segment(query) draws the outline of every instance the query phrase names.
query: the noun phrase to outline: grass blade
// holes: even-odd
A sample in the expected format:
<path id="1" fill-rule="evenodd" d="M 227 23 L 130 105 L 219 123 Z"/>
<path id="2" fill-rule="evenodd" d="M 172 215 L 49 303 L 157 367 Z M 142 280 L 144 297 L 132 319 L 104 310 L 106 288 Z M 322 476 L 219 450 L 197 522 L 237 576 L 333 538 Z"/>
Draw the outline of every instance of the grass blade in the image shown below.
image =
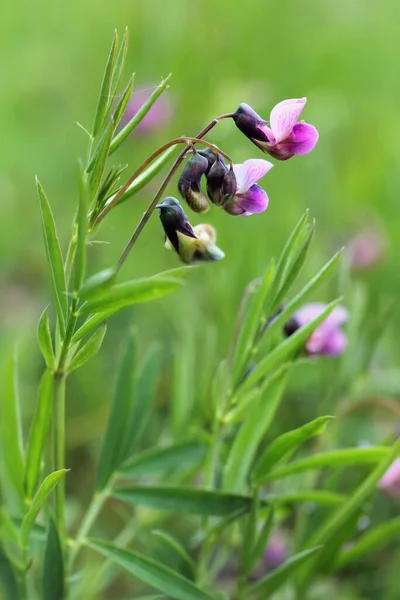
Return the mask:
<path id="1" fill-rule="evenodd" d="M 43 574 L 42 583 L 42 600 L 64 600 L 64 571 L 63 554 L 57 529 L 53 519 L 50 518 L 45 549 Z"/>
<path id="2" fill-rule="evenodd" d="M 103 78 L 99 95 L 98 101 L 92 133 L 92 137 L 94 138 L 103 126 L 107 114 L 110 108 L 112 100 L 112 84 L 114 73 L 114 67 L 118 46 L 118 39 L 117 32 L 115 31 Z"/>
<path id="3" fill-rule="evenodd" d="M 37 337 L 39 346 L 45 361 L 46 365 L 49 369 L 55 369 L 55 359 L 51 335 L 50 328 L 49 320 L 48 307 L 46 307 L 41 316 L 39 322 L 37 332 Z"/>

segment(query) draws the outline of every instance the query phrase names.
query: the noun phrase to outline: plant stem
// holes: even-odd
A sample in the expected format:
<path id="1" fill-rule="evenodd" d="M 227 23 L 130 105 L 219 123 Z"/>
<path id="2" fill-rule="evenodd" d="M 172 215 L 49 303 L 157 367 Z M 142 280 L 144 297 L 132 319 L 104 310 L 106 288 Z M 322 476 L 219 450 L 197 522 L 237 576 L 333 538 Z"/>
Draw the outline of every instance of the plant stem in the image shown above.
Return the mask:
<path id="1" fill-rule="evenodd" d="M 193 145 L 200 142 L 201 138 L 213 128 L 220 120 L 232 117 L 232 113 L 221 115 L 214 119 L 195 137 L 188 137 L 184 136 L 171 140 L 162 146 L 148 157 L 136 170 L 133 174 L 103 209 L 96 219 L 94 227 L 98 225 L 103 219 L 117 203 L 133 182 L 146 168 L 152 162 L 169 147 L 182 143 Z M 227 159 L 232 165 L 232 159 L 218 148 L 214 145 L 202 140 L 201 143 L 219 153 Z M 178 157 L 172 168 L 176 172 L 174 168 L 177 163 L 178 167 L 189 148 L 191 146 L 187 146 Z"/>
<path id="2" fill-rule="evenodd" d="M 55 377 L 54 411 L 53 428 L 53 458 L 54 470 L 59 470 L 64 468 L 65 460 L 65 376 Z M 62 477 L 55 489 L 55 516 L 58 532 L 61 540 L 65 540 L 65 517 L 64 513 L 65 495 L 65 481 Z"/>
<path id="3" fill-rule="evenodd" d="M 92 500 L 82 521 L 69 556 L 68 569 L 71 569 L 79 551 L 85 539 L 109 495 L 109 486 L 103 490 L 94 494 Z"/>

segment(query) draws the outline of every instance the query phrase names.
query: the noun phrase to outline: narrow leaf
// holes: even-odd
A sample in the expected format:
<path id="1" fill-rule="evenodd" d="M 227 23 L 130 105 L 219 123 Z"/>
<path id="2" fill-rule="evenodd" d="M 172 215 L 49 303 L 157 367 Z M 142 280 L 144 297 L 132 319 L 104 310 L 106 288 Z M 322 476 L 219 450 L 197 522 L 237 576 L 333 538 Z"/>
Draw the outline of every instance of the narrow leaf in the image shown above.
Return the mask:
<path id="1" fill-rule="evenodd" d="M 86 247 L 87 223 L 87 206 L 88 202 L 87 183 L 87 177 L 80 165 L 79 170 L 79 198 L 77 218 L 77 244 L 74 265 L 74 290 L 75 292 L 81 288 L 84 279 L 86 266 Z"/>
<path id="2" fill-rule="evenodd" d="M 64 572 L 63 555 L 61 545 L 56 526 L 52 518 L 50 518 L 45 550 L 42 586 L 42 600 L 64 600 Z"/>
<path id="3" fill-rule="evenodd" d="M 43 233 L 47 259 L 49 264 L 54 297 L 56 307 L 62 335 L 65 333 L 65 317 L 67 313 L 67 302 L 65 278 L 62 255 L 51 208 L 43 189 L 38 179 L 36 178 L 37 191 L 40 203 Z"/>
<path id="4" fill-rule="evenodd" d="M 36 518 L 49 495 L 62 477 L 67 473 L 68 469 L 62 469 L 52 473 L 45 478 L 33 500 L 30 508 L 23 520 L 21 526 L 21 541 L 23 547 L 27 547 L 29 536 L 32 528 L 35 522 Z"/>
<path id="5" fill-rule="evenodd" d="M 107 289 L 111 287 L 115 280 L 117 273 L 116 267 L 112 267 L 103 270 L 95 274 L 87 279 L 80 288 L 78 292 L 79 297 L 83 299 L 91 299 L 99 295 L 104 294 Z"/>
<path id="6" fill-rule="evenodd" d="M 171 75 L 162 81 L 147 100 L 140 108 L 125 127 L 115 136 L 111 144 L 110 151 L 110 155 L 118 148 L 145 116 L 158 98 L 161 95 L 168 85 Z"/>
<path id="7" fill-rule="evenodd" d="M 158 276 L 157 278 L 139 279 L 124 283 L 112 286 L 106 296 L 92 301 L 85 302 L 80 310 L 80 314 L 84 314 L 96 312 L 103 312 L 112 310 L 116 312 L 123 308 L 137 303 L 146 302 L 160 297 L 181 287 L 182 283 L 180 280 L 168 277 L 164 278 Z"/>
<path id="8" fill-rule="evenodd" d="M 263 475 L 262 482 L 266 481 L 278 479 L 286 476 L 310 470 L 317 469 L 359 465 L 368 464 L 375 464 L 384 458 L 389 452 L 387 447 L 375 447 L 340 449 L 309 456 L 309 457 L 295 461 L 287 465 L 268 472 Z"/>
<path id="9" fill-rule="evenodd" d="M 77 330 L 73 336 L 71 341 L 71 345 L 74 345 L 84 337 L 90 333 L 95 329 L 102 325 L 116 312 L 118 312 L 118 309 L 94 314 L 87 318 L 81 327 Z"/>
<path id="10" fill-rule="evenodd" d="M 172 487 L 162 486 L 160 487 L 134 486 L 113 490 L 112 495 L 122 501 L 138 505 L 143 505 L 151 508 L 173 512 L 207 516 L 224 516 L 241 509 L 246 510 L 250 510 L 252 500 L 251 496 L 244 496 L 231 494 L 227 494 L 220 492 L 184 487 Z"/>
<path id="11" fill-rule="evenodd" d="M 275 439 L 266 449 L 256 464 L 252 474 L 252 479 L 257 486 L 262 482 L 264 477 L 276 463 L 283 459 L 289 453 L 293 451 L 310 438 L 320 434 L 323 432 L 327 423 L 335 417 L 330 416 L 320 417 L 301 427 L 286 433 Z"/>
<path id="12" fill-rule="evenodd" d="M 359 538 L 350 549 L 343 552 L 339 555 L 335 568 L 338 569 L 345 567 L 351 563 L 358 560 L 371 553 L 385 546 L 393 539 L 398 541 L 400 536 L 400 517 L 397 517 L 376 526 L 372 528 Z"/>
<path id="13" fill-rule="evenodd" d="M 37 487 L 40 476 L 43 452 L 46 442 L 51 420 L 54 385 L 54 380 L 50 371 L 46 371 L 41 380 L 38 393 L 38 401 L 34 418 L 30 430 L 27 449 L 25 476 L 25 492 L 28 498 L 32 498 Z"/>
<path id="14" fill-rule="evenodd" d="M 322 548 L 318 546 L 299 553 L 292 557 L 281 566 L 276 569 L 256 583 L 248 588 L 248 593 L 251 595 L 256 595 L 264 600 L 269 597 L 279 589 L 283 584 L 287 583 L 300 566 Z"/>
<path id="15" fill-rule="evenodd" d="M 89 181 L 88 183 L 91 194 L 91 199 L 96 199 L 99 191 L 106 164 L 109 154 L 110 145 L 114 129 L 114 124 L 112 120 L 110 120 L 98 144 L 91 162 L 87 168 L 87 172 L 90 172 Z"/>
<path id="16" fill-rule="evenodd" d="M 111 88 L 111 97 L 113 98 L 117 91 L 121 78 L 124 69 L 128 47 L 129 41 L 129 36 L 128 29 L 126 26 L 123 38 L 119 48 L 118 53 L 116 57 L 112 75 Z"/>
<path id="17" fill-rule="evenodd" d="M 111 88 L 118 45 L 118 39 L 117 32 L 115 31 L 103 78 L 99 95 L 98 103 L 93 127 L 92 136 L 95 137 L 104 124 L 104 121 L 110 107 L 112 100 Z"/>
<path id="18" fill-rule="evenodd" d="M 253 549 L 248 549 L 248 557 L 246 567 L 246 573 L 251 573 L 258 563 L 264 554 L 267 547 L 268 540 L 273 527 L 275 514 L 275 508 L 272 504 L 268 509 L 268 511 L 261 529 L 256 540 L 256 542 Z"/>
<path id="19" fill-rule="evenodd" d="M 133 332 L 130 332 L 127 337 L 122 358 L 119 362 L 115 390 L 113 396 L 107 428 L 104 438 L 100 455 L 98 476 L 97 480 L 96 489 L 101 490 L 105 488 L 111 476 L 120 465 L 125 456 L 125 449 L 126 445 L 130 440 L 128 439 L 129 423 L 129 417 L 132 412 L 135 394 L 136 358 L 136 341 Z"/>
<path id="20" fill-rule="evenodd" d="M 50 328 L 49 320 L 48 307 L 46 307 L 43 312 L 40 318 L 38 326 L 37 335 L 38 343 L 46 364 L 49 369 L 55 369 L 55 360 Z"/>
<path id="21" fill-rule="evenodd" d="M 134 87 L 134 75 L 133 73 L 124 91 L 123 92 L 114 112 L 113 115 L 114 128 L 117 128 L 123 116 L 132 94 Z"/>
<path id="22" fill-rule="evenodd" d="M 203 460 L 206 456 L 208 447 L 204 440 L 200 438 L 195 438 L 170 446 L 148 450 L 135 455 L 123 463 L 120 470 L 120 474 L 126 477 L 138 477 L 167 471 L 176 468 L 196 464 Z"/>
<path id="23" fill-rule="evenodd" d="M 165 532 L 160 530 L 153 530 L 151 533 L 156 536 L 160 539 L 178 556 L 188 565 L 193 573 L 195 570 L 195 565 L 193 561 L 189 555 L 186 550 L 182 545 L 176 538 Z"/>
<path id="24" fill-rule="evenodd" d="M 71 361 L 68 367 L 68 372 L 71 372 L 85 364 L 89 360 L 98 352 L 102 344 L 106 331 L 107 327 L 107 323 L 105 323 L 99 327 L 99 328 L 78 351 Z"/>
<path id="25" fill-rule="evenodd" d="M 294 334 L 287 338 L 282 342 L 257 364 L 251 373 L 247 377 L 239 389 L 242 392 L 252 387 L 279 365 L 295 353 L 302 349 L 313 332 L 320 323 L 325 319 L 340 302 L 340 298 L 328 304 L 324 311 L 319 316 L 298 329 Z"/>
<path id="26" fill-rule="evenodd" d="M 91 539 L 86 543 L 89 547 L 99 552 L 108 558 L 112 560 L 132 574 L 138 579 L 159 590 L 169 597 L 178 600 L 213 600 L 214 597 L 203 591 L 188 579 L 157 561 L 142 554 L 122 548 L 104 541 Z"/>
<path id="27" fill-rule="evenodd" d="M 16 358 L 14 356 L 7 361 L 5 368 L 3 383 L 3 396 L 0 402 L 0 441 L 1 457 L 8 480 L 21 500 L 23 497 L 24 459 L 23 455 L 21 425 L 21 420 L 19 406 L 19 399 L 16 366 Z"/>
<path id="28" fill-rule="evenodd" d="M 18 586 L 17 578 L 15 572 L 11 563 L 9 559 L 4 551 L 0 545 L 0 591 L 2 600 L 20 600 L 21 597 L 19 593 Z"/>

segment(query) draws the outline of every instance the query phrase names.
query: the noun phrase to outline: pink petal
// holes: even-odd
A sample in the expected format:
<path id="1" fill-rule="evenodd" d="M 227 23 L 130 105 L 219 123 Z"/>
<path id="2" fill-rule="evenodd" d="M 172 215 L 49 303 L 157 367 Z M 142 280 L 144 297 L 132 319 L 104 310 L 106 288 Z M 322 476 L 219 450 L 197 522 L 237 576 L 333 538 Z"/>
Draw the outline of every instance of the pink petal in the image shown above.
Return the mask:
<path id="1" fill-rule="evenodd" d="M 302 326 L 319 316 L 323 311 L 326 307 L 326 305 L 322 303 L 309 303 L 301 308 L 295 313 L 294 317 L 300 326 Z"/>
<path id="2" fill-rule="evenodd" d="M 263 212 L 267 209 L 269 200 L 266 192 L 258 185 L 254 184 L 243 194 L 237 194 L 234 199 L 237 205 L 246 213 L 254 214 Z"/>
<path id="3" fill-rule="evenodd" d="M 297 121 L 304 107 L 307 100 L 305 97 L 300 99 L 292 99 L 283 101 L 279 103 L 272 109 L 270 117 L 270 125 L 275 138 L 275 143 L 279 143 L 288 137 L 292 132 L 293 128 Z"/>
<path id="4" fill-rule="evenodd" d="M 348 342 L 347 337 L 340 329 L 329 332 L 326 332 L 326 339 L 325 344 L 323 348 L 323 354 L 331 356 L 336 356 L 342 354 L 346 348 Z"/>
<path id="5" fill-rule="evenodd" d="M 273 166 L 273 164 L 266 160 L 262 159 L 250 159 L 241 164 L 234 165 L 234 171 L 237 183 L 237 193 L 242 194 L 248 191 L 250 187 L 257 183 L 266 173 L 268 173 Z"/>
<path id="6" fill-rule="evenodd" d="M 302 122 L 294 125 L 291 138 L 289 143 L 293 144 L 292 148 L 293 154 L 300 155 L 306 154 L 312 151 L 318 142 L 319 136 L 318 132 L 315 127 L 306 123 Z"/>
<path id="7" fill-rule="evenodd" d="M 378 487 L 393 497 L 400 497 L 400 458 L 397 458 L 390 466 L 381 479 L 378 485 Z"/>

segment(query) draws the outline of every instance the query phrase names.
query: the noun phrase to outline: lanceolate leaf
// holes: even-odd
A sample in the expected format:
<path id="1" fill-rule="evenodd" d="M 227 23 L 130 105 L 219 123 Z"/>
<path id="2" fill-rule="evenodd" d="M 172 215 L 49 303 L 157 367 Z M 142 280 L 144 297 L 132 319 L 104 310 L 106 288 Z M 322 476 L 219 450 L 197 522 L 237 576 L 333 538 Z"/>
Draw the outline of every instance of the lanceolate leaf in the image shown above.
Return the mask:
<path id="1" fill-rule="evenodd" d="M 289 453 L 294 450 L 304 442 L 314 436 L 321 434 L 324 430 L 327 423 L 335 417 L 329 416 L 324 417 L 320 417 L 309 423 L 299 428 L 284 434 L 275 439 L 266 449 L 255 465 L 252 475 L 253 480 L 256 485 L 260 484 L 265 476 L 275 464 L 284 458 Z"/>
<path id="2" fill-rule="evenodd" d="M 172 551 L 182 559 L 183 559 L 193 572 L 195 571 L 195 566 L 193 561 L 189 555 L 186 550 L 182 545 L 176 538 L 165 532 L 160 530 L 153 530 L 152 534 L 156 536 L 172 549 Z"/>
<path id="3" fill-rule="evenodd" d="M 99 327 L 99 328 L 85 343 L 78 351 L 71 361 L 68 367 L 68 372 L 71 372 L 84 364 L 94 356 L 99 350 L 102 344 L 106 331 L 107 327 L 107 323 L 105 323 Z"/>
<path id="4" fill-rule="evenodd" d="M 134 75 L 132 75 L 125 89 L 122 94 L 120 99 L 113 114 L 113 120 L 115 128 L 117 128 L 119 124 L 131 97 L 134 87 Z"/>
<path id="5" fill-rule="evenodd" d="M 87 208 L 88 202 L 87 175 L 83 171 L 81 165 L 79 165 L 79 199 L 77 219 L 77 244 L 74 265 L 74 292 L 78 291 L 81 287 L 85 276 L 86 262 L 86 245 L 87 223 Z"/>
<path id="6" fill-rule="evenodd" d="M 207 451 L 207 445 L 203 439 L 199 438 L 194 438 L 174 445 L 148 450 L 132 456 L 131 458 L 124 462 L 120 469 L 120 474 L 124 476 L 131 477 L 146 476 L 176 468 L 198 463 L 205 458 Z"/>
<path id="7" fill-rule="evenodd" d="M 92 160 L 87 170 L 90 174 L 89 179 L 89 186 L 91 194 L 91 200 L 96 199 L 99 190 L 108 156 L 111 141 L 114 130 L 114 122 L 110 120 L 100 140 L 95 152 Z"/>
<path id="8" fill-rule="evenodd" d="M 110 151 L 110 155 L 117 149 L 146 115 L 152 106 L 168 85 L 171 75 L 165 78 L 156 89 L 129 122 L 114 138 L 111 144 Z"/>
<path id="9" fill-rule="evenodd" d="M 131 415 L 135 396 L 136 358 L 136 347 L 137 343 L 133 332 L 130 332 L 127 338 L 122 358 L 119 363 L 116 384 L 108 422 L 107 430 L 103 439 L 103 443 L 100 456 L 97 484 L 97 490 L 103 489 L 107 484 L 112 474 L 120 465 L 125 456 L 125 448 L 128 441 L 129 419 Z"/>
<path id="10" fill-rule="evenodd" d="M 114 68 L 118 46 L 118 38 L 117 33 L 115 30 L 113 40 L 108 59 L 101 86 L 93 129 L 92 136 L 95 137 L 103 125 L 106 116 L 108 112 L 113 98 L 112 97 L 111 89 L 114 72 Z"/>
<path id="11" fill-rule="evenodd" d="M 142 554 L 122 548 L 105 541 L 90 539 L 87 543 L 88 546 L 112 560 L 132 574 L 138 579 L 159 590 L 169 597 L 178 600 L 213 600 L 214 597 L 203 591 L 188 579 L 157 561 Z"/>
<path id="12" fill-rule="evenodd" d="M 0 446 L 3 464 L 9 481 L 21 500 L 23 496 L 24 461 L 22 444 L 21 423 L 19 408 L 19 400 L 16 367 L 16 358 L 14 356 L 7 361 L 3 378 L 3 395 L 0 401 Z"/>
<path id="13" fill-rule="evenodd" d="M 28 498 L 32 498 L 37 486 L 40 477 L 42 458 L 43 453 L 51 420 L 54 384 L 54 380 L 50 371 L 46 371 L 43 376 L 39 387 L 37 407 L 32 425 L 30 430 L 27 450 L 25 474 L 25 491 Z"/>
<path id="14" fill-rule="evenodd" d="M 64 573 L 63 554 L 56 526 L 52 518 L 50 518 L 45 550 L 43 575 L 42 584 L 42 600 L 64 600 Z"/>
<path id="15" fill-rule="evenodd" d="M 279 587 L 288 582 L 289 579 L 303 563 L 310 559 L 313 555 L 321 549 L 321 545 L 298 553 L 292 557 L 281 566 L 272 571 L 272 572 L 250 587 L 248 590 L 249 595 L 253 596 L 253 595 L 263 600 L 270 597 Z"/>
<path id="16" fill-rule="evenodd" d="M 53 369 L 55 366 L 55 360 L 51 335 L 49 322 L 48 307 L 46 307 L 41 316 L 39 321 L 37 333 L 38 343 L 46 364 L 49 369 Z"/>
<path id="17" fill-rule="evenodd" d="M 121 500 L 130 503 L 173 512 L 207 516 L 224 516 L 241 509 L 245 510 L 250 510 L 252 500 L 250 496 L 243 496 L 218 492 L 185 487 L 169 487 L 133 486 L 114 490 L 112 495 Z"/>
<path id="18" fill-rule="evenodd" d="M 80 314 L 85 314 L 97 312 L 102 312 L 117 311 L 127 306 L 156 299 L 164 295 L 177 289 L 183 285 L 181 280 L 170 277 L 160 277 L 154 278 L 140 279 L 112 286 L 105 297 L 98 298 L 92 301 L 85 302 L 80 310 Z"/>
<path id="19" fill-rule="evenodd" d="M 37 191 L 40 203 L 44 239 L 47 258 L 49 264 L 56 308 L 62 334 L 65 332 L 65 318 L 67 311 L 67 300 L 65 279 L 62 256 L 53 216 L 49 203 L 40 182 L 36 179 Z"/>
<path id="20" fill-rule="evenodd" d="M 66 469 L 62 469 L 52 473 L 45 478 L 33 500 L 29 510 L 22 521 L 21 530 L 21 542 L 23 547 L 27 547 L 30 532 L 33 526 L 37 516 L 46 500 L 53 489 L 68 470 Z"/>
<path id="21" fill-rule="evenodd" d="M 117 91 L 121 78 L 124 69 L 127 52 L 128 48 L 129 38 L 128 28 L 125 28 L 124 35 L 121 43 L 116 57 L 112 75 L 111 86 L 111 97 L 113 98 Z"/>
<path id="22" fill-rule="evenodd" d="M 369 464 L 374 464 L 380 461 L 388 455 L 389 449 L 385 447 L 368 447 L 366 448 L 354 448 L 334 450 L 312 455 L 306 458 L 295 461 L 285 466 L 275 469 L 264 474 L 262 478 L 263 482 L 280 478 L 309 470 L 317 469 Z"/>

